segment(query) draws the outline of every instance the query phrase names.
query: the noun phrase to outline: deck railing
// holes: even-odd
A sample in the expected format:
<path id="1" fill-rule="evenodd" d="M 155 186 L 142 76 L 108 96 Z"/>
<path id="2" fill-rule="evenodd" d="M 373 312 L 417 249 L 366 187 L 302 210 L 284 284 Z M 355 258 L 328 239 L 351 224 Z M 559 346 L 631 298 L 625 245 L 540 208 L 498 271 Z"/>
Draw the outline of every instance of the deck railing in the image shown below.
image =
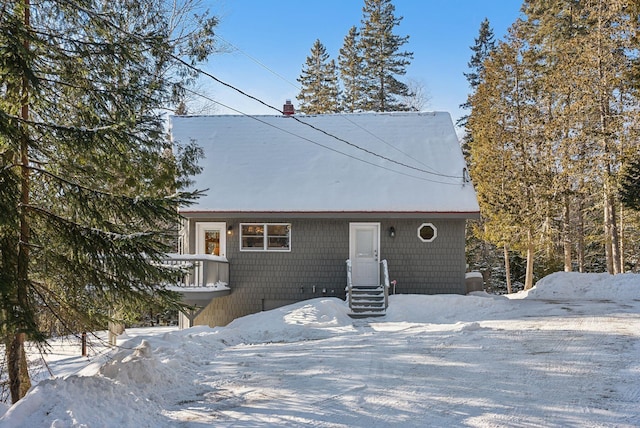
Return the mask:
<path id="1" fill-rule="evenodd" d="M 225 257 L 202 254 L 168 254 L 163 263 L 183 269 L 186 273 L 180 282 L 174 285 L 181 287 L 193 288 L 206 287 L 211 287 L 217 284 L 229 284 L 229 265 L 228 261 Z"/>

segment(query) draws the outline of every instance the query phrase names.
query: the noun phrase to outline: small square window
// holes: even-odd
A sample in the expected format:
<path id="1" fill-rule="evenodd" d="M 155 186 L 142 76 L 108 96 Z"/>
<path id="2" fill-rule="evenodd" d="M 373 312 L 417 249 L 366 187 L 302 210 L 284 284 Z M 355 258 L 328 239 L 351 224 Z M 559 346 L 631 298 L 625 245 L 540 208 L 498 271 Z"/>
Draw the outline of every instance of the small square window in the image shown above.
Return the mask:
<path id="1" fill-rule="evenodd" d="M 426 242 L 431 242 L 435 240 L 437 236 L 437 228 L 431 223 L 423 223 L 418 229 L 418 236 L 421 241 Z"/>

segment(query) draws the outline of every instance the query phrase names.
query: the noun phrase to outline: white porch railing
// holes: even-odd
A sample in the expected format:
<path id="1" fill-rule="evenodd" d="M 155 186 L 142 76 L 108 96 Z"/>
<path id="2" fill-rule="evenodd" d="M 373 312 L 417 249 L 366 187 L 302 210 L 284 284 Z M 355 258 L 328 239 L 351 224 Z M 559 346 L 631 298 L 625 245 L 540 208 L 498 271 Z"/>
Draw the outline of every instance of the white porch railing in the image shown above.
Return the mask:
<path id="1" fill-rule="evenodd" d="M 168 256 L 162 263 L 182 269 L 186 272 L 181 281 L 173 285 L 186 288 L 195 288 L 221 286 L 227 286 L 229 282 L 229 265 L 228 261 L 225 257 L 202 254 L 168 254 Z"/>
<path id="2" fill-rule="evenodd" d="M 384 290 L 385 307 L 385 311 L 388 308 L 389 304 L 389 296 L 390 282 L 388 268 L 388 263 L 386 259 L 381 260 L 381 264 L 383 280 L 382 286 Z"/>
<path id="3" fill-rule="evenodd" d="M 168 254 L 163 263 L 181 270 L 185 272 L 180 282 L 169 285 L 169 288 L 180 293 L 184 303 L 191 307 L 182 313 L 188 318 L 188 327 L 193 326 L 195 319 L 213 299 L 230 294 L 231 290 L 229 286 L 229 263 L 225 257 L 202 254 Z"/>
<path id="4" fill-rule="evenodd" d="M 389 291 L 391 283 L 389 279 L 388 266 L 387 260 L 382 260 L 379 264 L 381 271 L 382 283 L 376 286 L 365 286 L 359 287 L 353 285 L 352 276 L 352 261 L 346 259 L 347 277 L 347 281 L 346 292 L 348 305 L 351 311 L 351 316 L 380 316 L 384 314 L 389 305 Z"/>

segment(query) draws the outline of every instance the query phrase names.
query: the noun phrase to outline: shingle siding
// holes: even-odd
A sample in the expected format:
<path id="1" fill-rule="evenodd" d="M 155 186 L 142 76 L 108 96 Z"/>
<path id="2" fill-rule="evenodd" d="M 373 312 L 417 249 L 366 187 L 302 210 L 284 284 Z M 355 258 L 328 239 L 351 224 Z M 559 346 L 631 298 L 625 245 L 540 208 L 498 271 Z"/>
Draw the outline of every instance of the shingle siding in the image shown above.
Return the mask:
<path id="1" fill-rule="evenodd" d="M 225 325 L 234 319 L 249 314 L 312 298 L 325 296 L 345 298 L 346 275 L 345 261 L 349 256 L 349 223 L 363 221 L 356 219 L 267 219 L 265 223 L 291 223 L 291 252 L 244 252 L 239 249 L 239 223 L 263 222 L 260 218 L 226 220 L 227 225 L 233 226 L 233 234 L 227 238 L 227 256 L 230 266 L 230 295 L 214 299 L 195 320 L 195 324 Z M 427 294 L 446 293 L 465 293 L 464 274 L 465 270 L 464 247 L 465 220 L 441 220 L 424 218 L 412 220 L 381 220 L 380 257 L 388 260 L 390 278 L 397 280 L 397 293 Z M 423 242 L 418 237 L 418 228 L 427 221 L 437 227 L 437 238 L 432 242 Z M 396 231 L 396 237 L 390 237 L 388 231 L 392 225 Z M 195 239 L 190 236 L 190 249 Z"/>
<path id="2" fill-rule="evenodd" d="M 466 267 L 465 254 L 465 220 L 432 220 L 425 220 L 393 222 L 397 237 L 391 239 L 386 233 L 382 234 L 382 252 L 381 257 L 388 259 L 390 277 L 397 280 L 396 292 L 404 294 L 427 294 L 450 293 L 462 294 L 465 292 L 464 275 Z M 424 242 L 418 238 L 418 229 L 424 223 L 432 223 L 437 229 L 437 236 L 433 242 Z"/>

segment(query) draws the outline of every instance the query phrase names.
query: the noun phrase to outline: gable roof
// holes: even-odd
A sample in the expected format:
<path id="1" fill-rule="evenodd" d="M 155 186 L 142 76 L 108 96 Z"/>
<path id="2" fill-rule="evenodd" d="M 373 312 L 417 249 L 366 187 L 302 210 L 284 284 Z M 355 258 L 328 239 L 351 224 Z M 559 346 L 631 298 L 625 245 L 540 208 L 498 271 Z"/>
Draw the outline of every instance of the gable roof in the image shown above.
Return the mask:
<path id="1" fill-rule="evenodd" d="M 397 213 L 441 213 L 476 217 L 480 209 L 472 183 L 463 179 L 466 166 L 449 113 L 439 112 L 400 112 L 394 113 L 377 113 L 285 116 L 172 116 L 172 136 L 175 141 L 185 143 L 193 140 L 204 149 L 205 157 L 199 161 L 204 171 L 195 177 L 194 189 L 210 189 L 195 204 L 181 211 L 185 213 L 201 212 L 342 213 L 346 212 Z"/>

